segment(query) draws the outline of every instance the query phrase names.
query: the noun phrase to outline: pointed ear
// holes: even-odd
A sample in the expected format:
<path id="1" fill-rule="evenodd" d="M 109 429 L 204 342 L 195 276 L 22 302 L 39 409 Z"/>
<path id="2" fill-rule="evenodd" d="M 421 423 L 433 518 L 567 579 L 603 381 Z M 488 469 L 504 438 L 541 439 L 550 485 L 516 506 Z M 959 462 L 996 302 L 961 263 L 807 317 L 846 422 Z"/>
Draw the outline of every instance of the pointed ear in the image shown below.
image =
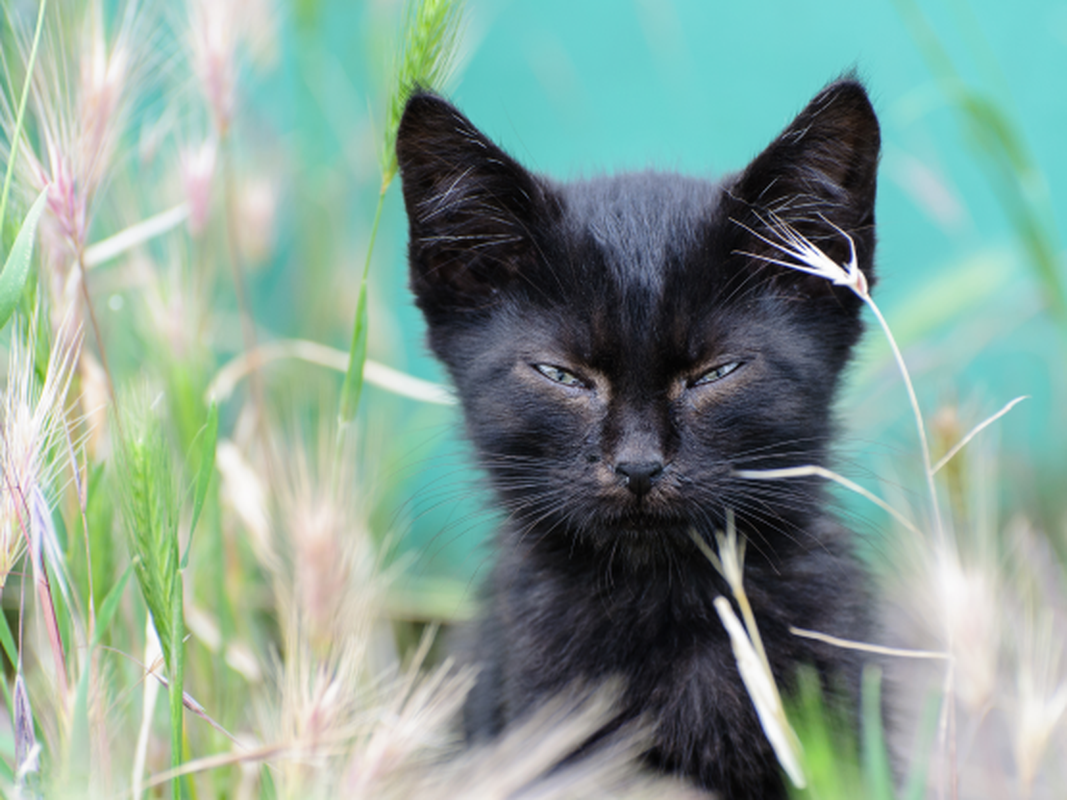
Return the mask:
<path id="1" fill-rule="evenodd" d="M 768 221 L 776 216 L 790 225 L 839 263 L 848 263 L 851 248 L 842 230 L 854 239 L 859 266 L 873 285 L 874 215 L 877 167 L 880 153 L 880 127 L 863 85 L 849 78 L 829 85 L 812 100 L 793 122 L 749 165 L 730 188 L 730 216 L 736 223 L 732 238 L 736 237 L 734 250 L 782 259 L 781 255 L 743 227 L 765 234 Z"/>
<path id="2" fill-rule="evenodd" d="M 544 186 L 473 126 L 459 111 L 438 96 L 419 92 L 410 97 L 398 128 L 396 148 L 410 230 L 409 254 L 412 288 L 424 313 L 447 310 L 474 310 L 491 304 L 495 295 L 523 272 L 537 252 L 533 237 L 551 204 Z"/>

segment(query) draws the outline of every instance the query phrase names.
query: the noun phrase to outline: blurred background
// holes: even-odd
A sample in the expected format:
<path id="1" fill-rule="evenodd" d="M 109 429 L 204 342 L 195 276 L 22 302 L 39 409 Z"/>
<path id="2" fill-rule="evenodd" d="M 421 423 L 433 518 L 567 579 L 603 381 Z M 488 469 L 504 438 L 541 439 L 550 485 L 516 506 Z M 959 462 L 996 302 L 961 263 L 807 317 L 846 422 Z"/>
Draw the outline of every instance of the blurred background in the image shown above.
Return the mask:
<path id="1" fill-rule="evenodd" d="M 446 94 L 483 130 L 528 167 L 559 179 L 648 167 L 715 177 L 743 168 L 826 82 L 850 70 L 866 81 L 882 123 L 884 148 L 878 204 L 878 300 L 906 352 L 934 433 L 954 442 L 954 425 L 967 429 L 1020 394 L 1031 397 L 988 432 L 998 443 L 999 479 L 994 490 L 1006 508 L 1025 509 L 1046 530 L 1062 531 L 1067 439 L 1063 243 L 1067 199 L 1056 192 L 1067 176 L 1067 125 L 1067 3 L 1034 0 L 1022 10 L 1009 4 L 959 0 L 740 4 L 679 0 L 593 2 L 472 0 L 468 4 L 462 60 Z M 343 348 L 378 185 L 376 154 L 400 2 L 358 3 L 301 0 L 282 12 L 276 62 L 250 80 L 248 117 L 265 122 L 255 132 L 286 148 L 274 256 L 256 280 L 256 302 L 277 332 L 318 330 L 322 339 Z M 396 533 L 398 550 L 413 554 L 412 574 L 465 580 L 483 568 L 487 554 L 479 546 L 490 523 L 478 494 L 478 478 L 463 471 L 465 456 L 454 411 L 396 399 L 371 387 L 366 397 L 367 444 L 383 454 L 374 470 L 378 522 Z M 845 474 L 878 482 L 915 456 L 915 445 L 906 399 L 881 335 L 871 332 L 840 408 L 846 429 L 839 466 Z M 423 346 L 423 325 L 406 289 L 405 220 L 398 184 L 388 196 L 372 269 L 371 357 L 433 381 L 443 377 Z M 300 304 L 301 285 L 326 280 L 338 287 L 329 310 Z M 875 536 L 884 520 L 848 500 L 857 524 Z"/>

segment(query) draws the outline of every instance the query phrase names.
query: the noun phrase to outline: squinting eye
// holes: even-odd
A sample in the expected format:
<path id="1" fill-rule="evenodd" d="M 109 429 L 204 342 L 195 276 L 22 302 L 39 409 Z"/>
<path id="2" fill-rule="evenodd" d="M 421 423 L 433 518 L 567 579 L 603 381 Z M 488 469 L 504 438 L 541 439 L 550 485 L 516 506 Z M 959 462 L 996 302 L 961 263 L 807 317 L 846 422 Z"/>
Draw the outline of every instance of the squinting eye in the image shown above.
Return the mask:
<path id="1" fill-rule="evenodd" d="M 720 380 L 736 370 L 742 365 L 741 362 L 733 361 L 718 366 L 704 373 L 690 383 L 691 386 L 707 385 Z"/>
<path id="2" fill-rule="evenodd" d="M 544 376 L 553 381 L 569 387 L 588 388 L 586 382 L 581 379 L 572 373 L 557 366 L 545 364 L 534 364 L 533 367 Z"/>

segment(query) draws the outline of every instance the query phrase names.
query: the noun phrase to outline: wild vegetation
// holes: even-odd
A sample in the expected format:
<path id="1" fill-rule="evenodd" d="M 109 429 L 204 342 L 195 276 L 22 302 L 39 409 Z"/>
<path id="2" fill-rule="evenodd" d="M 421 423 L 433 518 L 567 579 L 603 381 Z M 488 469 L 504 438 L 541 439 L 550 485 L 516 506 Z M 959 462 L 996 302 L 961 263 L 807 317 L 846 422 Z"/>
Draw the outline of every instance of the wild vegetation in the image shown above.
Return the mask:
<path id="1" fill-rule="evenodd" d="M 344 174 L 302 173 L 296 143 L 267 135 L 252 96 L 258 74 L 279 58 L 281 18 L 295 27 L 301 78 L 331 115 L 350 86 L 303 30 L 303 2 L 281 12 L 267 0 L 185 0 L 181 3 L 29 0 L 4 4 L 0 222 L 0 363 L 6 363 L 0 424 L 0 638 L 5 722 L 0 723 L 0 795 L 9 797 L 185 795 L 191 797 L 687 797 L 688 788 L 639 771 L 642 730 L 626 730 L 583 762 L 544 774 L 609 715 L 613 686 L 578 687 L 485 751 L 462 752 L 453 722 L 473 676 L 449 662 L 439 631 L 470 614 L 473 592 L 465 582 L 420 575 L 397 545 L 413 506 L 390 512 L 385 501 L 410 465 L 395 454 L 436 433 L 449 413 L 449 391 L 368 358 L 394 352 L 398 322 L 374 280 L 376 231 L 397 169 L 392 144 L 406 93 L 415 85 L 444 87 L 462 52 L 464 7 L 452 0 L 383 5 L 377 24 L 397 42 L 379 53 L 385 89 L 373 102 L 373 125 L 340 148 Z M 873 311 L 869 357 L 853 377 L 851 428 L 883 432 L 903 417 L 914 432 L 873 478 L 810 464 L 806 470 L 841 484 L 844 513 L 876 518 L 883 534 L 868 548 L 888 609 L 883 641 L 838 644 L 870 648 L 880 663 L 865 675 L 861 733 L 855 741 L 811 685 L 762 714 L 801 798 L 1058 797 L 1067 783 L 1060 765 L 1067 742 L 1066 601 L 1061 495 L 1029 509 L 1004 485 L 995 427 L 1016 399 L 992 417 L 954 401 L 923 407 L 930 394 L 911 388 L 909 358 L 970 310 L 947 302 L 930 314 L 881 312 L 848 271 L 781 227 L 782 260 L 852 286 Z M 1018 256 L 1063 341 L 1062 251 L 1035 176 L 1041 175 L 1007 109 L 981 86 L 966 83 L 916 4 L 897 2 L 1019 238 Z M 727 602 L 722 612 L 756 686 L 759 677 L 758 620 L 736 618 Z M 714 553 L 743 610 L 743 552 L 727 530 Z M 950 297 L 966 279 L 948 273 L 922 288 Z M 464 491 L 448 473 L 428 502 Z M 463 519 L 445 526 L 444 537 L 471 525 Z M 896 734 L 883 740 L 882 708 Z"/>

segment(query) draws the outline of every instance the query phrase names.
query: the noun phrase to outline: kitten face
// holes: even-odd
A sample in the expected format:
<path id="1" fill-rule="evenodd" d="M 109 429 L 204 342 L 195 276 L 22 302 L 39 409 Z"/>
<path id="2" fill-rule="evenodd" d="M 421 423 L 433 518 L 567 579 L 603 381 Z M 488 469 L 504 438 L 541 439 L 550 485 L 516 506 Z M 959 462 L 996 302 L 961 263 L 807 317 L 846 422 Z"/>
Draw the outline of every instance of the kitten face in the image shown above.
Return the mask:
<path id="1" fill-rule="evenodd" d="M 411 229 L 412 286 L 430 325 L 430 343 L 453 375 L 476 448 L 517 528 L 616 548 L 621 541 L 639 559 L 674 539 L 686 541 L 692 528 L 708 534 L 721 525 L 727 506 L 789 539 L 801 526 L 816 497 L 793 486 L 753 484 L 734 477 L 737 469 L 764 469 L 820 462 L 829 437 L 830 409 L 838 377 L 860 329 L 856 297 L 820 279 L 769 265 L 750 255 L 767 251 L 757 234 L 772 211 L 787 220 L 836 259 L 847 260 L 847 245 L 837 227 L 855 238 L 860 264 L 870 280 L 878 129 L 865 94 L 857 84 L 840 83 L 824 91 L 748 169 L 719 183 L 660 173 L 631 174 L 561 185 L 533 176 L 504 154 L 447 103 L 429 95 L 413 97 L 402 121 L 397 147 Z"/>

